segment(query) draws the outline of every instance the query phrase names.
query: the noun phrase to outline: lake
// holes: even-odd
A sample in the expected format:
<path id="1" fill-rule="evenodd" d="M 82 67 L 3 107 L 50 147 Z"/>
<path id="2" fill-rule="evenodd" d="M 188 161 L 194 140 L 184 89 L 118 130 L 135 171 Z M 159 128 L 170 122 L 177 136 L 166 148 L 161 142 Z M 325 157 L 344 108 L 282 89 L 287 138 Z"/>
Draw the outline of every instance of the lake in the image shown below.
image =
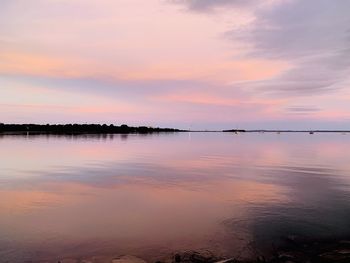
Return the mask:
<path id="1" fill-rule="evenodd" d="M 61 258 L 79 258 L 100 255 L 115 255 L 130 254 L 154 261 L 178 251 L 189 250 L 208 250 L 227 257 L 242 254 L 249 254 L 252 248 L 266 248 L 278 244 L 283 237 L 296 236 L 319 238 L 350 236 L 350 134 L 326 133 L 312 135 L 305 133 L 241 133 L 188 133 L 140 135 L 29 136 L 9 135 L 0 137 L 0 262 L 18 262 L 44 260 L 55 262 Z"/>

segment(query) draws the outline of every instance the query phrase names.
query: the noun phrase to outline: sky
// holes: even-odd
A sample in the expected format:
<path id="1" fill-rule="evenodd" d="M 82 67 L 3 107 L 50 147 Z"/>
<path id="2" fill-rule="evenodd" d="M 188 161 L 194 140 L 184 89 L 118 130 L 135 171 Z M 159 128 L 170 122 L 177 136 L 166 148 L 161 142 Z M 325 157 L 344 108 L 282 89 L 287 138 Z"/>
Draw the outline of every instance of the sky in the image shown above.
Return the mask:
<path id="1" fill-rule="evenodd" d="M 0 0 L 0 123 L 105 123 L 170 127 L 190 129 L 226 129 L 233 128 L 258 129 L 350 129 L 350 1 L 343 0 L 99 0 Z"/>

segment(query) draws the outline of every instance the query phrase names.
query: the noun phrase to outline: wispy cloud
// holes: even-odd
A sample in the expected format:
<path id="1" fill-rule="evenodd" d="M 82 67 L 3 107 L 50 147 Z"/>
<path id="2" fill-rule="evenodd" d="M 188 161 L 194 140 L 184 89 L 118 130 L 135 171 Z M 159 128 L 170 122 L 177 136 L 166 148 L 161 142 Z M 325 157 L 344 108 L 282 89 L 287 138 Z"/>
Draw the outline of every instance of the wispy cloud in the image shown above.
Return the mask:
<path id="1" fill-rule="evenodd" d="M 311 113 L 319 112 L 320 110 L 319 108 L 310 106 L 292 106 L 285 109 L 288 113 L 297 114 L 313 114 Z"/>
<path id="2" fill-rule="evenodd" d="M 169 0 L 170 2 L 178 4 L 182 4 L 188 7 L 188 9 L 194 11 L 205 12 L 212 11 L 219 8 L 228 8 L 226 7 L 239 8 L 246 7 L 259 4 L 263 1 L 259 0 Z"/>

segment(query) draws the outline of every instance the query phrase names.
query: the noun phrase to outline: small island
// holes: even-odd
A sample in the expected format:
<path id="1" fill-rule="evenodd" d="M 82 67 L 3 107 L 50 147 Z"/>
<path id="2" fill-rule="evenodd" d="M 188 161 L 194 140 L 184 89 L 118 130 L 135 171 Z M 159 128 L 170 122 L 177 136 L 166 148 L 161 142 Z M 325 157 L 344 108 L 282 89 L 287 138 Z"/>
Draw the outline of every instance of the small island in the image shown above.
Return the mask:
<path id="1" fill-rule="evenodd" d="M 185 130 L 176 129 L 170 128 L 148 127 L 146 126 L 132 127 L 124 124 L 119 126 L 103 124 L 45 124 L 47 125 L 39 124 L 6 124 L 0 123 L 0 134 L 24 134 L 22 133 L 31 134 L 96 134 L 125 134 L 136 133 L 140 134 L 159 133 L 164 133 L 185 132 Z"/>
<path id="2" fill-rule="evenodd" d="M 246 130 L 242 129 L 232 129 L 228 130 L 223 130 L 223 132 L 230 132 L 237 133 L 246 132 Z"/>

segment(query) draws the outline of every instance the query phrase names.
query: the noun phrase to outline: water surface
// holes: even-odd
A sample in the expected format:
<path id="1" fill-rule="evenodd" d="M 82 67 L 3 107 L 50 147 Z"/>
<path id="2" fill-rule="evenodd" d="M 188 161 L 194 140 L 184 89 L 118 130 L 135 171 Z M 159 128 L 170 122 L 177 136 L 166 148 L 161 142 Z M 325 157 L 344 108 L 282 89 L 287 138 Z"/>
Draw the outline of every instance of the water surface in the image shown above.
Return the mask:
<path id="1" fill-rule="evenodd" d="M 190 250 L 209 250 L 221 255 L 230 256 L 248 252 L 253 247 L 269 246 L 286 236 L 294 235 L 316 238 L 350 236 L 350 135 L 328 133 L 311 135 L 302 133 L 271 134 L 249 133 L 236 135 L 228 133 L 177 133 L 173 134 L 143 135 L 29 136 L 1 136 L 0 142 L 0 257 L 3 261 L 20 262 L 27 260 L 53 260 L 64 257 L 82 257 L 94 255 L 107 255 L 132 254 L 151 260 L 156 260 L 175 251 Z"/>

